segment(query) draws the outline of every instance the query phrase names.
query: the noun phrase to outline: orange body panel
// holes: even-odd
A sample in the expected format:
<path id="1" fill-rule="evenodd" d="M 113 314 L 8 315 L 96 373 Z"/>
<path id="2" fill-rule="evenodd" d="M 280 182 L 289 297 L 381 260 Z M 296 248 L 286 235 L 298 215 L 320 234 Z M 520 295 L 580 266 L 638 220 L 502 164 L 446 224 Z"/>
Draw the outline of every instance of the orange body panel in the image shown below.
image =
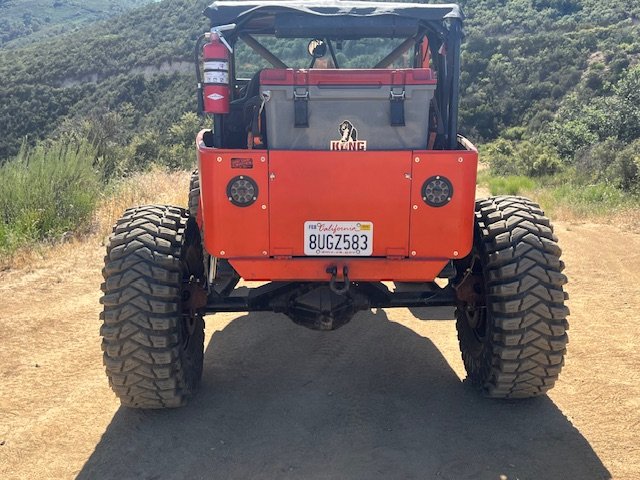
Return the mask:
<path id="1" fill-rule="evenodd" d="M 199 217 L 207 251 L 214 256 L 227 259 L 244 279 L 266 281 L 328 281 L 327 266 L 349 267 L 349 278 L 354 281 L 397 281 L 416 282 L 433 280 L 450 259 L 462 258 L 469 253 L 472 244 L 477 157 L 476 151 L 428 151 L 354 152 L 223 150 L 205 147 L 198 137 L 202 213 Z M 304 257 L 304 223 L 310 221 L 352 221 L 373 223 L 373 257 Z M 241 175 L 253 178 L 259 191 L 256 202 L 248 207 L 238 207 L 228 199 L 227 188 L 230 180 Z M 447 177 L 453 186 L 451 201 L 443 207 L 430 207 L 422 198 L 422 185 L 433 176 Z"/>
<path id="2" fill-rule="evenodd" d="M 471 251 L 473 238 L 476 182 L 477 176 L 477 152 L 469 151 L 415 151 L 412 172 L 412 197 L 410 245 L 411 255 L 417 258 L 463 258 Z M 444 176 L 453 184 L 453 194 L 449 203 L 442 207 L 435 208 L 428 205 L 422 200 L 422 187 L 425 181 L 435 176 Z"/>
<path id="3" fill-rule="evenodd" d="M 202 218 L 206 249 L 212 255 L 219 258 L 242 257 L 263 257 L 268 255 L 269 249 L 268 175 L 267 152 L 252 150 L 222 150 L 199 148 L 199 169 L 200 175 Z M 239 208 L 232 204 L 227 195 L 227 187 L 230 181 L 238 176 L 250 176 L 258 186 L 258 200 L 249 207 Z M 251 161 L 252 168 L 232 168 L 233 159 L 246 159 Z"/>
<path id="4" fill-rule="evenodd" d="M 397 256 L 404 257 L 408 255 L 411 152 L 365 152 L 271 151 L 269 157 L 270 181 L 270 236 L 273 255 L 299 257 L 304 256 L 304 224 L 308 221 L 352 221 L 373 222 L 374 228 L 373 257 Z"/>

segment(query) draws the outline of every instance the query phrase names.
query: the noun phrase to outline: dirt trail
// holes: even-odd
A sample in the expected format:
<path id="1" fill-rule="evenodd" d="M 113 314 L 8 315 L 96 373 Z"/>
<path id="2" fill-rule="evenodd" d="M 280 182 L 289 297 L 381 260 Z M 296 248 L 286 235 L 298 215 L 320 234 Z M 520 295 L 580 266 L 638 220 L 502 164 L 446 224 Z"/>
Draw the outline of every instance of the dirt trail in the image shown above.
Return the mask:
<path id="1" fill-rule="evenodd" d="M 204 387 L 192 404 L 183 410 L 147 413 L 120 409 L 108 386 L 102 367 L 98 329 L 100 271 L 103 251 L 97 242 L 66 246 L 56 256 L 29 270 L 0 273 L 0 479 L 70 478 L 93 479 L 237 478 L 472 479 L 640 479 L 640 336 L 640 236 L 607 226 L 558 224 L 557 229 L 568 268 L 571 316 L 570 349 L 560 381 L 549 397 L 514 403 L 482 399 L 460 382 L 464 375 L 450 310 L 390 310 L 359 314 L 350 325 L 334 333 L 311 332 L 295 326 L 283 316 L 266 314 L 208 316 Z"/>

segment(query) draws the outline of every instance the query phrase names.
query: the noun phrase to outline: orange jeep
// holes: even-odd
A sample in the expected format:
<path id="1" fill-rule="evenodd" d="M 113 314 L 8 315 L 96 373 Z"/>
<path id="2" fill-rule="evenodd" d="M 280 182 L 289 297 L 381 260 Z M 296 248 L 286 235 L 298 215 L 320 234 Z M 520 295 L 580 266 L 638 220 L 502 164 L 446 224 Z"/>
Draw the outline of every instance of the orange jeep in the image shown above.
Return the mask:
<path id="1" fill-rule="evenodd" d="M 552 388 L 562 366 L 567 340 L 563 264 L 552 226 L 537 204 L 518 196 L 476 200 L 477 149 L 458 133 L 458 114 L 462 12 L 457 5 L 303 0 L 285 3 L 220 1 L 205 9 L 212 28 L 197 41 L 196 54 L 200 111 L 211 119 L 212 127 L 197 136 L 198 169 L 192 178 L 188 209 L 162 205 L 130 208 L 114 227 L 105 259 L 102 328 L 104 359 L 110 384 L 125 406 L 143 408 L 181 407 L 197 389 L 203 369 L 204 314 L 220 312 L 272 311 L 283 313 L 302 326 L 331 331 L 349 322 L 357 312 L 374 308 L 455 306 L 459 341 L 469 381 L 490 397 L 532 397 Z M 256 288 L 235 290 L 240 280 L 266 282 Z"/>

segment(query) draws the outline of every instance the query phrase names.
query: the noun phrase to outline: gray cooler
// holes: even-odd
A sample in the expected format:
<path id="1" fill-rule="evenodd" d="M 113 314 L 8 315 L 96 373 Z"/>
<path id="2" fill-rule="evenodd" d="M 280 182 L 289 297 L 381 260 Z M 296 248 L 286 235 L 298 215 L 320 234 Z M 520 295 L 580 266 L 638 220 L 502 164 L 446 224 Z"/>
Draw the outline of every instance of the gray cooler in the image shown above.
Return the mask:
<path id="1" fill-rule="evenodd" d="M 267 141 L 270 149 L 291 150 L 400 150 L 423 149 L 427 147 L 429 124 L 429 107 L 436 88 L 436 81 L 429 69 L 375 70 L 320 69 L 313 70 L 268 69 L 261 73 L 260 90 L 266 112 Z"/>

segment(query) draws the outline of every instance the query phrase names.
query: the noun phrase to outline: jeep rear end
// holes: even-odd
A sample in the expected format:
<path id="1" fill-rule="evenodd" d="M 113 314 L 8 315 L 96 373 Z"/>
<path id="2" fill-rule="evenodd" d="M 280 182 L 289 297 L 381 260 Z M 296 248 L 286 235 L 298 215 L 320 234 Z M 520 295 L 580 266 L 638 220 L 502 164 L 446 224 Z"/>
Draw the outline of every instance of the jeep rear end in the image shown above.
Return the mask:
<path id="1" fill-rule="evenodd" d="M 198 220 L 209 256 L 209 287 L 215 292 L 218 265 L 233 271 L 238 279 L 278 283 L 278 290 L 263 288 L 240 300 L 236 297 L 207 304 L 208 311 L 277 309 L 307 327 L 330 330 L 345 324 L 357 310 L 379 307 L 452 304 L 456 295 L 451 287 L 439 288 L 433 281 L 438 277 L 453 278 L 457 272 L 453 261 L 466 257 L 472 248 L 477 157 L 475 147 L 457 135 L 456 114 L 461 29 L 459 9 L 453 6 L 417 6 L 419 16 L 410 18 L 411 5 L 390 15 L 363 15 L 363 7 L 353 2 L 351 13 L 333 17 L 322 16 L 322 8 L 305 9 L 311 2 L 281 6 L 217 1 L 207 11 L 212 21 L 212 33 L 206 40 L 228 45 L 231 101 L 228 113 L 213 114 L 214 129 L 200 133 L 198 143 L 200 199 Z M 359 41 L 383 37 L 385 56 L 367 68 L 341 68 L 337 55 Z M 292 68 L 276 57 L 259 39 L 271 36 L 293 42 L 310 39 L 308 68 Z M 272 65 L 255 73 L 249 81 L 236 78 L 239 54 L 246 45 Z M 392 291 L 381 282 L 411 283 L 420 285 L 409 292 Z M 325 56 L 324 68 L 316 68 Z"/>
<path id="2" fill-rule="evenodd" d="M 196 391 L 203 369 L 204 315 L 209 313 L 270 311 L 283 313 L 302 326 L 318 330 L 335 330 L 350 321 L 357 312 L 374 308 L 455 306 L 456 326 L 468 380 L 488 396 L 506 398 L 537 396 L 552 388 L 561 369 L 567 341 L 563 264 L 552 225 L 537 204 L 519 196 L 475 200 L 478 150 L 457 132 L 462 13 L 456 5 L 303 0 L 285 3 L 220 1 L 205 9 L 212 28 L 195 44 L 199 108 L 213 126 L 197 136 L 198 170 L 192 175 L 188 210 L 163 204 L 129 209 L 114 227 L 105 258 L 102 336 L 106 369 L 112 387 L 124 405 L 139 408 L 181 407 Z"/>

